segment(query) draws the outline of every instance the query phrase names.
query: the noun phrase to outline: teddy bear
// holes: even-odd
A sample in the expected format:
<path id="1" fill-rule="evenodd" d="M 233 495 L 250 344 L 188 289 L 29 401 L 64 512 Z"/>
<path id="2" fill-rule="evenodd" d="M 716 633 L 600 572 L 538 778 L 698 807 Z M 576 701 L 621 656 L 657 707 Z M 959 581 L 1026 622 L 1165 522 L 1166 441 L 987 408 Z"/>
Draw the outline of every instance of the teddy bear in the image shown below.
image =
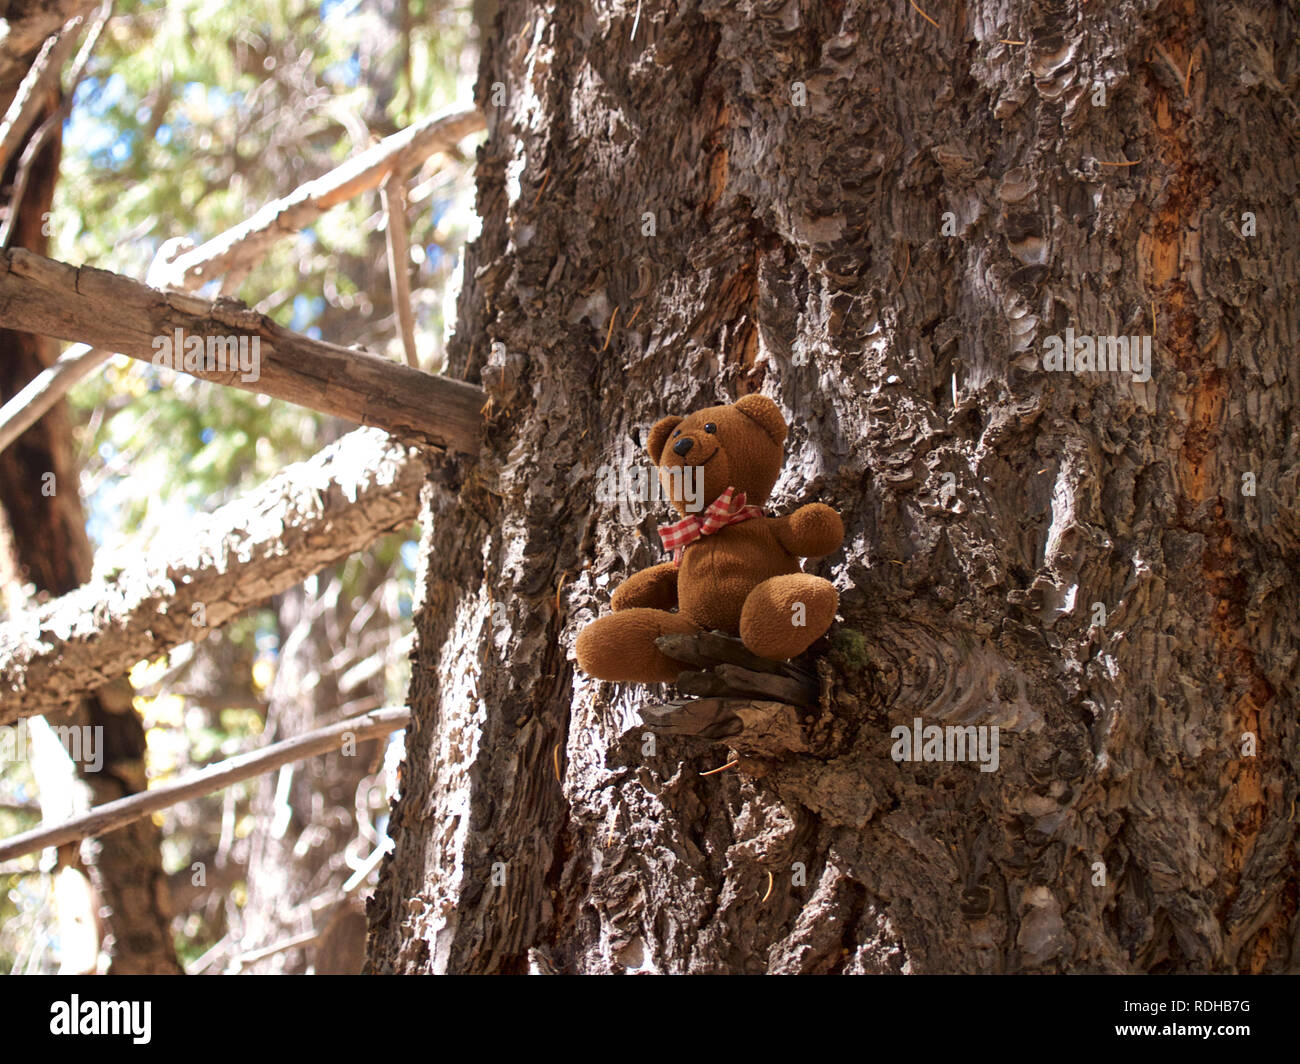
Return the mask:
<path id="1" fill-rule="evenodd" d="M 797 657 L 830 628 L 838 606 L 838 595 L 829 580 L 802 572 L 799 558 L 825 556 L 836 550 L 843 540 L 843 524 L 838 512 L 821 503 L 804 505 L 785 517 L 764 516 L 762 509 L 780 473 L 788 427 L 776 403 L 755 393 L 730 404 L 711 406 L 686 416 L 668 416 L 655 423 L 645 444 L 665 493 L 682 519 L 658 529 L 672 559 L 632 575 L 612 593 L 611 612 L 580 631 L 575 648 L 578 665 L 589 676 L 610 682 L 674 682 L 684 666 L 661 652 L 654 641 L 661 635 L 716 630 L 739 636 L 749 651 L 772 661 Z"/>

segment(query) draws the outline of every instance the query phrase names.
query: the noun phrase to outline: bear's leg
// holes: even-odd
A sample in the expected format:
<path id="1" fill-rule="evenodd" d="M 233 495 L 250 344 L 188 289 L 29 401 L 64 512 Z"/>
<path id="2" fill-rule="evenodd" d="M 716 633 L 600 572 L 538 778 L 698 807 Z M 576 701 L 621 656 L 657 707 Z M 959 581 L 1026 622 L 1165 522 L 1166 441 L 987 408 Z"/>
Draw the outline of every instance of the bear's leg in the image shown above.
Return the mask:
<path id="1" fill-rule="evenodd" d="M 679 673 L 689 667 L 662 654 L 653 642 L 658 636 L 671 633 L 688 634 L 698 632 L 699 628 L 680 614 L 649 608 L 632 608 L 618 611 L 592 622 L 580 632 L 576 644 L 576 656 L 579 667 L 588 675 L 605 681 L 646 683 L 675 681 Z"/>
<path id="2" fill-rule="evenodd" d="M 799 655 L 830 628 L 838 606 L 838 596 L 833 586 L 823 578 L 803 573 L 796 573 L 769 578 L 756 585 L 746 598 L 740 621 L 740 636 L 747 648 L 762 657 L 772 660 L 784 660 Z"/>

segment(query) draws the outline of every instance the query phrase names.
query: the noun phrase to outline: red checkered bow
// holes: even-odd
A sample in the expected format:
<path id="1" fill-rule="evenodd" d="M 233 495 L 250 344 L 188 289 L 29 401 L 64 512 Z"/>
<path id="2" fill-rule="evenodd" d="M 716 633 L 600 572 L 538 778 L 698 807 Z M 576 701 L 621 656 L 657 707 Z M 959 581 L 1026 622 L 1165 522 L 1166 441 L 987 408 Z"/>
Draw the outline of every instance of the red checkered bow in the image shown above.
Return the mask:
<path id="1" fill-rule="evenodd" d="M 763 516 L 760 506 L 746 505 L 746 495 L 742 492 L 736 495 L 734 487 L 729 487 L 700 515 L 690 515 L 680 521 L 659 526 L 658 531 L 665 549 L 671 551 L 674 567 L 679 566 L 686 547 L 703 536 L 713 534 L 728 525 Z"/>

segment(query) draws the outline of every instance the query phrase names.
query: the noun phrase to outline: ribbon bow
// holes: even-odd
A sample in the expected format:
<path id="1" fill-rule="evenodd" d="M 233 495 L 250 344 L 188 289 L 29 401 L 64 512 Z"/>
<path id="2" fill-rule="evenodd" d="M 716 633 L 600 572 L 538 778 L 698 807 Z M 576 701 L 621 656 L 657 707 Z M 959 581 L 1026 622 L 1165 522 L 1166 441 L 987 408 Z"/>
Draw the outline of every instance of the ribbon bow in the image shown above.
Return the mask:
<path id="1" fill-rule="evenodd" d="M 736 494 L 734 487 L 729 487 L 700 515 L 690 515 L 678 522 L 658 526 L 665 550 L 672 551 L 672 560 L 675 567 L 679 566 L 686 547 L 703 536 L 713 534 L 728 525 L 763 516 L 759 506 L 746 505 L 746 496 L 743 492 Z"/>

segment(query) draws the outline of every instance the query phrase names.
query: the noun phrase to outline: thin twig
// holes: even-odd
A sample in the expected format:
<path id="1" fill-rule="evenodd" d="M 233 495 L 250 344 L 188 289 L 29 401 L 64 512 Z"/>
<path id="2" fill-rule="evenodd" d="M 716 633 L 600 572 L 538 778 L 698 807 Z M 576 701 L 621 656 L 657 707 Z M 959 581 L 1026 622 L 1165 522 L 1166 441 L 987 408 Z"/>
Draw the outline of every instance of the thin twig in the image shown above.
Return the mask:
<path id="1" fill-rule="evenodd" d="M 77 382 L 113 356 L 114 352 L 82 344 L 74 344 L 51 366 L 44 370 L 0 409 L 0 452 L 2 452 L 35 423 Z"/>
<path id="2" fill-rule="evenodd" d="M 410 719 L 409 708 L 393 708 L 352 718 L 269 746 L 264 749 L 236 756 L 168 784 L 96 807 L 87 813 L 53 826 L 45 826 L 0 840 L 0 861 L 52 846 L 60 846 L 103 834 L 182 802 L 221 790 L 237 782 L 267 773 L 281 766 L 332 751 L 350 740 L 359 743 L 406 727 Z"/>
<path id="3" fill-rule="evenodd" d="M 606 338 L 601 350 L 602 353 L 608 348 L 612 337 L 615 322 L 617 318 L 619 309 L 616 305 L 611 316 Z"/>
<path id="4" fill-rule="evenodd" d="M 911 7 L 927 21 L 937 29 L 941 28 L 935 19 L 934 19 L 919 7 L 913 0 L 908 0 Z"/>
<path id="5" fill-rule="evenodd" d="M 70 112 L 79 85 L 94 49 L 104 28 L 112 13 L 112 4 L 109 0 L 101 8 L 95 22 L 91 25 L 82 48 L 78 54 L 72 69 L 67 90 L 61 103 L 46 119 L 28 142 L 19 160 L 7 216 L 0 234 L 0 250 L 8 249 L 15 229 L 15 221 L 21 208 L 31 171 L 47 140 L 56 129 L 60 129 Z"/>
<path id="6" fill-rule="evenodd" d="M 227 970 L 233 967 L 236 971 L 244 966 L 267 958 L 276 954 L 314 942 L 324 933 L 313 929 L 299 934 L 268 947 L 261 948 L 237 955 L 230 960 Z"/>
<path id="7" fill-rule="evenodd" d="M 381 199 L 386 218 L 386 239 L 392 296 L 407 364 L 414 368 L 419 368 L 416 345 L 409 278 L 410 249 L 406 218 L 406 194 L 404 179 L 401 175 L 394 174 L 389 177 L 381 188 Z"/>

